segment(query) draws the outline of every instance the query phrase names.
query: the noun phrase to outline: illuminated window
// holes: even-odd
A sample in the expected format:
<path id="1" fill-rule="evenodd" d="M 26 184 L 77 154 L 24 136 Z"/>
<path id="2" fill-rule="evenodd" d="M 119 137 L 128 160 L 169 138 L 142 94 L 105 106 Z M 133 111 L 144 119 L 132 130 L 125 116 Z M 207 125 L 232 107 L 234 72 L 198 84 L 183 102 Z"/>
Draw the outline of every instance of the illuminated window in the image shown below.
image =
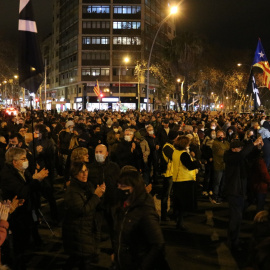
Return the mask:
<path id="1" fill-rule="evenodd" d="M 141 45 L 141 38 L 139 37 L 113 37 L 113 44 L 116 45 Z"/>
<path id="2" fill-rule="evenodd" d="M 105 45 L 110 44 L 110 38 L 108 37 L 83 37 L 82 43 L 85 44 L 89 45 L 90 44 L 96 45 L 97 44 Z"/>
<path id="3" fill-rule="evenodd" d="M 130 22 L 113 22 L 113 29 L 140 29 L 141 27 L 141 22 L 134 22 L 128 21 Z"/>
<path id="4" fill-rule="evenodd" d="M 141 7 L 139 6 L 114 6 L 114 14 L 136 14 L 140 12 L 141 11 Z"/>
<path id="5" fill-rule="evenodd" d="M 102 13 L 109 14 L 110 12 L 110 7 L 108 6 L 83 6 L 83 13 Z"/>

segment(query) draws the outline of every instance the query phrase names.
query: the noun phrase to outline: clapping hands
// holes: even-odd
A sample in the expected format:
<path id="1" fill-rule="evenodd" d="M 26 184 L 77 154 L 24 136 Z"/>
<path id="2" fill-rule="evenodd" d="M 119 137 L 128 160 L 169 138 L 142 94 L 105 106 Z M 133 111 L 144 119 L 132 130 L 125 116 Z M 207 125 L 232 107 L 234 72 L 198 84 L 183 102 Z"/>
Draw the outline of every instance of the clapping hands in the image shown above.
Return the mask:
<path id="1" fill-rule="evenodd" d="M 105 183 L 101 184 L 103 185 L 97 185 L 97 187 L 94 193 L 95 194 L 100 198 L 105 193 L 106 187 Z"/>

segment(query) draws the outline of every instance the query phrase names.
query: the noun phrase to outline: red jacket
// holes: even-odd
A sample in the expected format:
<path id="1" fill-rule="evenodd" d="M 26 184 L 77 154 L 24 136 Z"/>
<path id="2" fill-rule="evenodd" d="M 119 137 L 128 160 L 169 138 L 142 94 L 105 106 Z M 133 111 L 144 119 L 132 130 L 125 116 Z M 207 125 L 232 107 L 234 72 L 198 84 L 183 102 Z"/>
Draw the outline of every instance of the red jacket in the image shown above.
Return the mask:
<path id="1" fill-rule="evenodd" d="M 267 169 L 265 162 L 263 159 L 264 158 L 260 158 L 256 160 L 255 160 L 252 166 L 251 171 L 251 175 L 252 187 L 255 192 L 260 193 L 267 193 L 267 190 L 270 183 L 270 176 Z"/>
<path id="2" fill-rule="evenodd" d="M 7 221 L 1 220 L 0 223 L 0 245 L 1 247 L 4 242 L 6 238 L 7 234 L 7 230 L 9 227 L 9 223 Z"/>

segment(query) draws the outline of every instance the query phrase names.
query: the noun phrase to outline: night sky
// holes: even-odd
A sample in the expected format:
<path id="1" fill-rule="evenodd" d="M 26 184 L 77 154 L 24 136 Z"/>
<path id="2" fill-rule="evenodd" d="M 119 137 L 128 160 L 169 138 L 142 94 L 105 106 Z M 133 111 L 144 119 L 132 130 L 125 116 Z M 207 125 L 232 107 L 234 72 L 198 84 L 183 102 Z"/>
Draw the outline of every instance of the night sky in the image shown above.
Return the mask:
<path id="1" fill-rule="evenodd" d="M 181 11 L 178 15 L 178 26 L 181 31 L 185 31 L 196 32 L 207 37 L 210 42 L 219 43 L 227 47 L 243 49 L 250 49 L 255 51 L 258 39 L 260 37 L 268 58 L 270 58 L 270 0 L 183 0 L 180 7 Z M 16 39 L 17 32 L 19 0 L 1 0 L 0 11 L 0 37 L 4 39 Z M 52 18 L 52 0 L 32 0 L 40 38 L 44 38 L 51 32 Z"/>

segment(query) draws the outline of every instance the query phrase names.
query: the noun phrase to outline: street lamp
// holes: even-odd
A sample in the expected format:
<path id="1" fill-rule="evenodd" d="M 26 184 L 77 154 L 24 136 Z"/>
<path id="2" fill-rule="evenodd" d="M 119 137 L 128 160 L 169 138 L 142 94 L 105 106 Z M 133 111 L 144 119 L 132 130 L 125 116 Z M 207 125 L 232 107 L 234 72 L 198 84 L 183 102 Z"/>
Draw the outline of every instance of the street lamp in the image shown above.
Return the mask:
<path id="1" fill-rule="evenodd" d="M 119 111 L 120 109 L 120 103 L 121 103 L 120 99 L 121 85 L 120 87 L 121 75 L 121 70 L 122 64 L 120 64 L 119 69 Z M 129 58 L 127 57 L 126 57 L 122 60 L 127 64 L 129 62 Z"/>
<path id="2" fill-rule="evenodd" d="M 180 108 L 181 113 L 182 111 L 182 92 L 180 88 L 180 95 L 179 92 L 179 87 L 181 80 L 179 77 L 177 80 L 178 84 L 177 91 L 178 98 L 177 96 L 177 100 L 179 97 Z"/>
<path id="3" fill-rule="evenodd" d="M 176 14 L 178 10 L 178 6 L 180 3 L 178 5 L 171 7 L 170 12 L 164 19 L 160 22 L 159 27 L 157 31 L 153 40 L 149 55 L 147 67 L 147 90 L 146 88 L 147 94 L 147 112 L 149 109 L 149 81 L 150 73 L 149 69 L 150 67 L 151 57 L 154 45 L 159 32 L 164 23 L 169 19 L 171 15 Z"/>

